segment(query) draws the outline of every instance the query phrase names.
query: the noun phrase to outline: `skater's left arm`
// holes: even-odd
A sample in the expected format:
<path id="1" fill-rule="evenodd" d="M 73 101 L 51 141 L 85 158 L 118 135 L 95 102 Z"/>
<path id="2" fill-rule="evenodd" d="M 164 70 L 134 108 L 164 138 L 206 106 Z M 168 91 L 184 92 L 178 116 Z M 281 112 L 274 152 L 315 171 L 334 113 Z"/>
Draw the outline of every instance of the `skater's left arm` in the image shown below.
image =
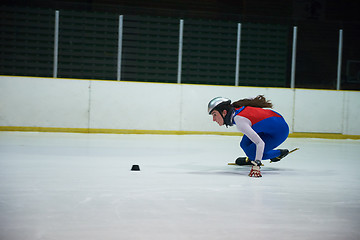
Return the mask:
<path id="1" fill-rule="evenodd" d="M 256 132 L 252 129 L 252 125 L 250 120 L 244 117 L 240 116 L 235 116 L 234 120 L 237 128 L 238 128 L 238 130 L 247 136 L 251 141 L 255 143 L 256 147 L 256 156 L 254 160 L 262 160 L 265 144 L 264 142 Z"/>

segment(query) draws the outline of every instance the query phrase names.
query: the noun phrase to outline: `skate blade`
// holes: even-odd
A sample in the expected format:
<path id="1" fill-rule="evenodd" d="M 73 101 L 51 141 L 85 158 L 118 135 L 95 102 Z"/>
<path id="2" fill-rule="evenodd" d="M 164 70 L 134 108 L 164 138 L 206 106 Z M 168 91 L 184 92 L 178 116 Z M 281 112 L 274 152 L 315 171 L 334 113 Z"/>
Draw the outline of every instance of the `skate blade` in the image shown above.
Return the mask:
<path id="1" fill-rule="evenodd" d="M 296 148 L 290 151 L 289 150 L 289 154 L 295 151 L 299 150 L 299 148 Z"/>
<path id="2" fill-rule="evenodd" d="M 298 150 L 300 149 L 298 148 L 296 148 L 290 151 L 289 151 L 288 155 L 289 154 Z M 270 161 L 271 164 L 273 161 Z"/>
<path id="3" fill-rule="evenodd" d="M 253 166 L 251 165 L 239 165 L 235 163 L 228 163 L 228 165 L 232 165 L 243 166 Z M 264 166 L 264 164 L 261 164 L 261 166 Z"/>

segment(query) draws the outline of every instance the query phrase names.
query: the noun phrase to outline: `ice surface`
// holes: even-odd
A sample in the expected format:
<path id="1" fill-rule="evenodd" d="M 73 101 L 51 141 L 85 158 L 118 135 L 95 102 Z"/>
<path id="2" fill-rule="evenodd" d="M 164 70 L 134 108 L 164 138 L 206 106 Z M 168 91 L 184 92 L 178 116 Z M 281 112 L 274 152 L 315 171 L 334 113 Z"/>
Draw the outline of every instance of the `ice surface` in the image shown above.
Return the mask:
<path id="1" fill-rule="evenodd" d="M 299 151 L 293 153 L 277 163 L 264 162 L 262 169 L 263 178 L 258 179 L 247 177 L 250 167 L 227 166 L 243 153 L 239 146 L 240 137 L 220 136 L 124 135 L 0 132 L 0 240 L 13 240 L 54 239 L 58 240 L 163 239 L 170 240 L 207 239 L 259 239 L 297 239 L 360 240 L 360 141 L 351 140 L 289 139 L 281 146 L 289 149 L 300 147 Z M 133 164 L 138 164 L 141 171 L 130 171 Z"/>

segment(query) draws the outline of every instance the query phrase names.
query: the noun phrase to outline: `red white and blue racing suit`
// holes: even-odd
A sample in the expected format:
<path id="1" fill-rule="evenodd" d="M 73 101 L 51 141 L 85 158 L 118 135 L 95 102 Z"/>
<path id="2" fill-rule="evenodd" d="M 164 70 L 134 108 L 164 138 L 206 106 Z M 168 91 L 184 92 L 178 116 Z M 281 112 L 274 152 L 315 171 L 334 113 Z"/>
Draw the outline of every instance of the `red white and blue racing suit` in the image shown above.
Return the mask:
<path id="1" fill-rule="evenodd" d="M 240 146 L 244 151 L 250 160 L 264 160 L 278 157 L 280 154 L 280 150 L 273 150 L 287 139 L 289 132 L 289 128 L 283 117 L 278 113 L 273 110 L 247 106 L 235 109 L 232 121 L 236 126 L 238 130 L 244 134 L 244 135 L 240 143 Z"/>

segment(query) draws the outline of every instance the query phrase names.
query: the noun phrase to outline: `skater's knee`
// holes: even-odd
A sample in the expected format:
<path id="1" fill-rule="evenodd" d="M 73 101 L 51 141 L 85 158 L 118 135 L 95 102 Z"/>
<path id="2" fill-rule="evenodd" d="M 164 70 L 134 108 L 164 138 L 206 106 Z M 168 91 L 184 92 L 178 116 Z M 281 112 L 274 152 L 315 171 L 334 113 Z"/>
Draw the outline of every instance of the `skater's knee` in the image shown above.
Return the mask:
<path id="1" fill-rule="evenodd" d="M 240 143 L 240 147 L 243 149 L 249 148 L 249 146 L 253 143 L 251 141 L 247 141 L 243 139 Z"/>

